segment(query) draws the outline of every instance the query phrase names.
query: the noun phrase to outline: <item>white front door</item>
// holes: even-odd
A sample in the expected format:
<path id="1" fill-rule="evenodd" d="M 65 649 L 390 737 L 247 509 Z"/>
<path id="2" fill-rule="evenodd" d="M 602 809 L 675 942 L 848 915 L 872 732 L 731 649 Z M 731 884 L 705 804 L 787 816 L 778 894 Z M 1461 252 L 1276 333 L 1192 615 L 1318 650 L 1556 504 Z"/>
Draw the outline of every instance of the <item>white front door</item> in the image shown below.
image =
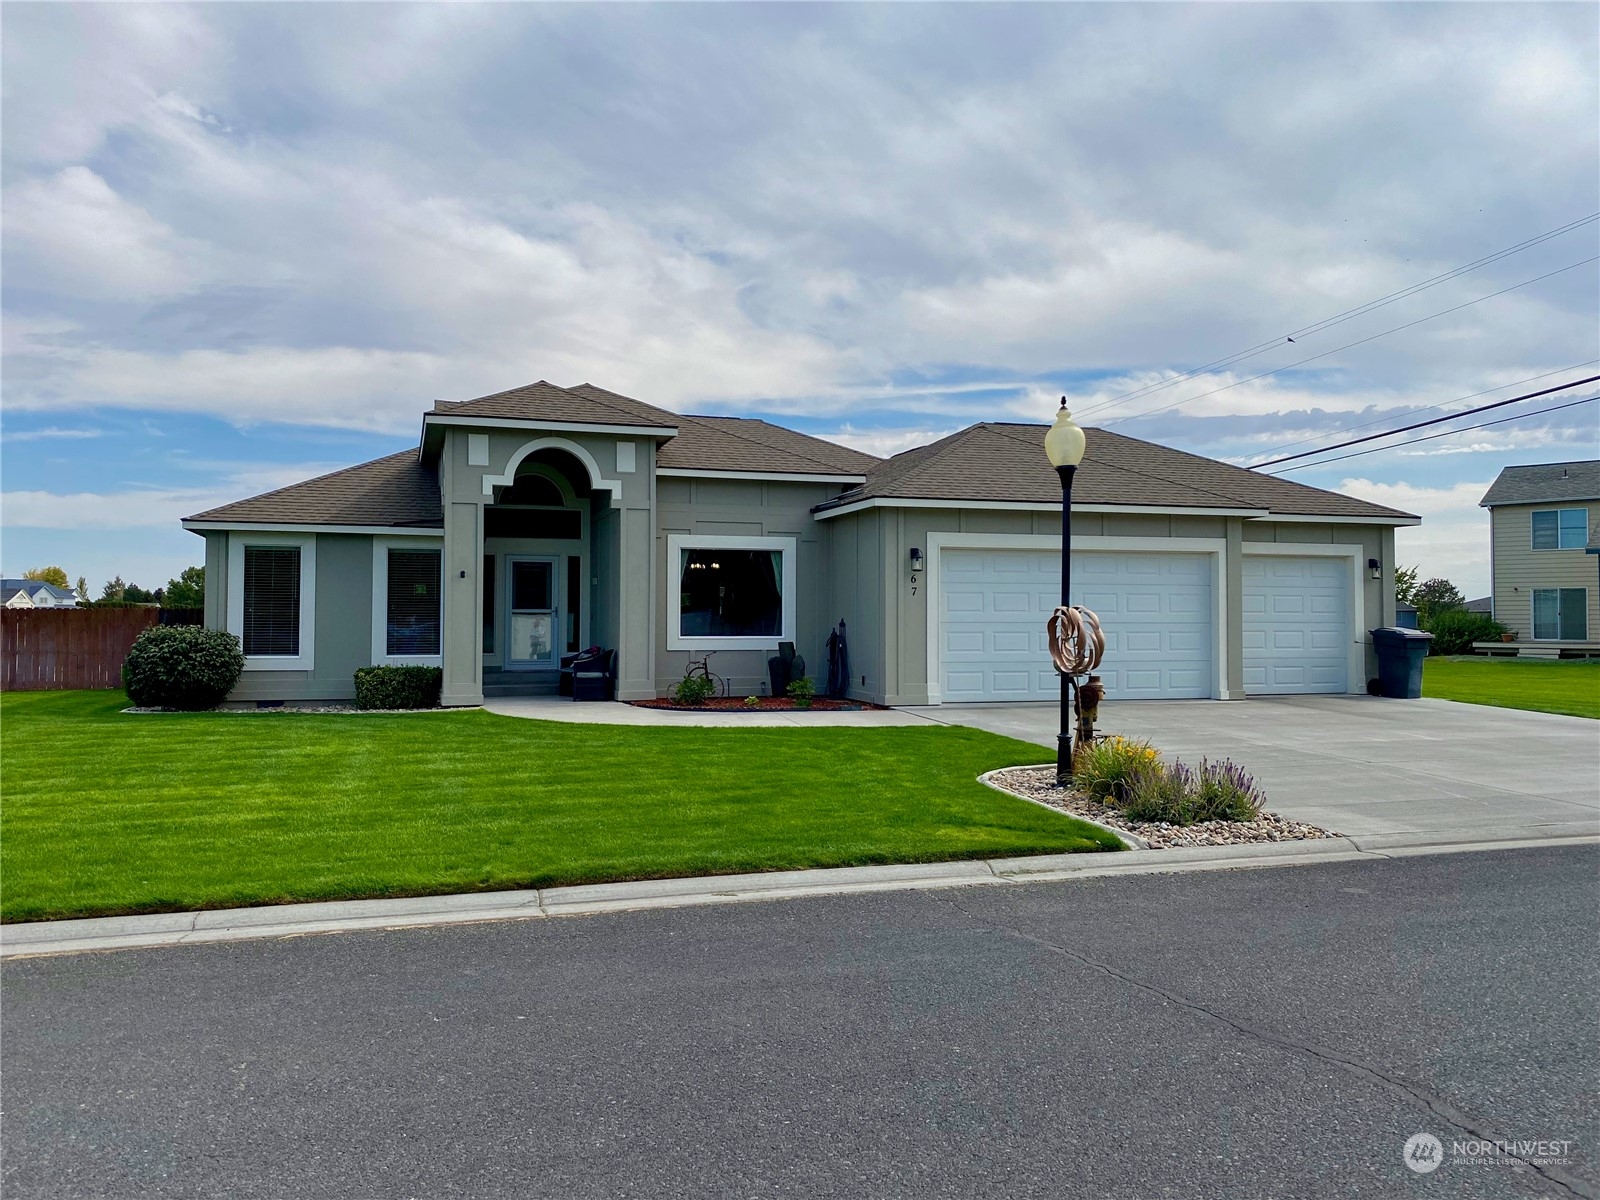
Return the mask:
<path id="1" fill-rule="evenodd" d="M 1251 554 L 1243 559 L 1243 684 L 1248 695 L 1344 693 L 1348 690 L 1349 660 L 1353 636 L 1349 615 L 1350 565 L 1346 558 L 1313 556 L 1298 557 Z"/>
<path id="2" fill-rule="evenodd" d="M 1185 553 L 1081 551 L 1073 553 L 1072 601 L 1095 610 L 1103 624 L 1108 646 L 1100 671 L 1112 699 L 1210 698 L 1216 677 L 1211 555 Z M 1059 601 L 1060 553 L 1026 550 L 946 550 L 942 551 L 938 639 L 942 701 L 1058 701 L 1059 683 L 1046 646 L 1045 622 Z"/>
<path id="3" fill-rule="evenodd" d="M 560 559 L 556 557 L 508 557 L 507 586 L 508 637 L 507 666 L 512 669 L 554 669 L 557 663 L 559 573 Z"/>

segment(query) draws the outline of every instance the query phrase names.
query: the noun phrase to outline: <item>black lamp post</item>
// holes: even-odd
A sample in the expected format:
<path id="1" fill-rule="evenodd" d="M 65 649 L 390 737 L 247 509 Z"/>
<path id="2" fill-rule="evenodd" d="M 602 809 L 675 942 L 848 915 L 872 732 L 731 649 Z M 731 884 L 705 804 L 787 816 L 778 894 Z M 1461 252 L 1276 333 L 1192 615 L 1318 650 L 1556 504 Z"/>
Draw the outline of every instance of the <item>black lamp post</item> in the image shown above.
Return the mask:
<path id="1" fill-rule="evenodd" d="M 1084 432 L 1072 419 L 1063 395 L 1055 421 L 1045 436 L 1045 450 L 1060 479 L 1062 494 L 1061 606 L 1070 605 L 1071 531 L 1071 491 L 1074 475 L 1084 455 L 1086 440 Z M 1057 762 L 1057 781 L 1064 785 L 1072 780 L 1073 741 L 1073 716 L 1071 710 L 1071 678 L 1063 672 L 1060 682 L 1060 708 Z"/>

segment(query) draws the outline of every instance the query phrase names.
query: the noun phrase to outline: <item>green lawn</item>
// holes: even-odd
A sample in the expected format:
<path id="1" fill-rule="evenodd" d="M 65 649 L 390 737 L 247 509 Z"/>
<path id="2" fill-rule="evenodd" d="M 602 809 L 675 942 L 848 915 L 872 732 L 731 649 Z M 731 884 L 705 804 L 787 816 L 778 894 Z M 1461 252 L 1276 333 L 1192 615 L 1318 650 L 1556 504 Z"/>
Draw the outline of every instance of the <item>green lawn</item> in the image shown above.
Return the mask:
<path id="1" fill-rule="evenodd" d="M 1493 658 L 1458 656 L 1427 658 L 1423 672 L 1423 693 L 1426 697 L 1600 719 L 1600 660 L 1536 660 L 1520 658 Z"/>
<path id="2" fill-rule="evenodd" d="M 479 711 L 412 715 L 218 714 L 123 715 L 121 692 L 31 692 L 0 696 L 4 801 L 0 809 L 0 919 L 11 921 L 337 898 L 396 896 L 764 870 L 1116 849 L 1115 838 L 1081 822 L 990 790 L 974 780 L 984 770 L 1048 759 L 1046 749 L 978 731 L 953 728 L 696 729 L 569 725 L 499 717 Z"/>

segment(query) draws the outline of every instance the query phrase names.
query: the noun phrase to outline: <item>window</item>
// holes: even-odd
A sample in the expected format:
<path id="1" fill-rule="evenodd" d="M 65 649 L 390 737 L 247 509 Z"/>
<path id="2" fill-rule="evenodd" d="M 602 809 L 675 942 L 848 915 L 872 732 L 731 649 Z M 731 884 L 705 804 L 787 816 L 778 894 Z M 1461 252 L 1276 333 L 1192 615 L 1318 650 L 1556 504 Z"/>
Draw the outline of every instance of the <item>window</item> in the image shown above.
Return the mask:
<path id="1" fill-rule="evenodd" d="M 378 537 L 373 539 L 371 662 L 376 665 L 437 665 L 441 663 L 442 631 L 442 543 L 436 538 L 406 537 Z"/>
<path id="2" fill-rule="evenodd" d="M 246 656 L 294 657 L 299 655 L 300 615 L 300 548 L 288 546 L 246 546 L 244 550 L 244 616 L 242 636 L 243 651 Z"/>
<path id="3" fill-rule="evenodd" d="M 794 640 L 795 608 L 795 539 L 784 537 L 754 537 L 671 535 L 668 540 L 669 586 L 668 649 L 741 649 L 774 650 L 779 641 Z"/>
<path id="4" fill-rule="evenodd" d="M 1533 639 L 1538 640 L 1587 640 L 1587 593 L 1585 588 L 1561 588 L 1557 589 L 1533 589 L 1532 594 L 1533 622 Z"/>
<path id="5" fill-rule="evenodd" d="M 1536 510 L 1531 514 L 1532 528 L 1531 548 L 1535 550 L 1581 549 L 1586 547 L 1588 539 L 1588 510 L 1583 508 L 1554 510 Z"/>
<path id="6" fill-rule="evenodd" d="M 440 654 L 441 630 L 440 588 L 441 578 L 441 551 L 437 549 L 392 549 L 388 549 L 386 646 L 387 656 L 436 656 Z"/>
<path id="7" fill-rule="evenodd" d="M 246 670 L 311 670 L 314 666 L 316 535 L 236 533 L 229 535 L 226 628 L 241 638 Z"/>

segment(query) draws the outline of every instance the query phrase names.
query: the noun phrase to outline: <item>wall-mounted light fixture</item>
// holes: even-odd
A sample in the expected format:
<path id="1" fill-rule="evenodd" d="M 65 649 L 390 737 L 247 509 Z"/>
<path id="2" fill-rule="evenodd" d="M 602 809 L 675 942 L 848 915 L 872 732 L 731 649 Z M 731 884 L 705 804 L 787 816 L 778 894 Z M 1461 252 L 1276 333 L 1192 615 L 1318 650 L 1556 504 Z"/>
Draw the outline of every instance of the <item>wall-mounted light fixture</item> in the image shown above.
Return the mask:
<path id="1" fill-rule="evenodd" d="M 909 552 L 910 564 L 913 571 L 922 571 L 924 567 L 925 561 L 923 553 L 921 549 L 917 547 L 912 547 Z"/>
<path id="2" fill-rule="evenodd" d="M 1375 558 L 1368 558 L 1367 565 L 1369 570 L 1370 578 L 1376 580 L 1381 579 L 1381 565 L 1379 559 Z"/>

